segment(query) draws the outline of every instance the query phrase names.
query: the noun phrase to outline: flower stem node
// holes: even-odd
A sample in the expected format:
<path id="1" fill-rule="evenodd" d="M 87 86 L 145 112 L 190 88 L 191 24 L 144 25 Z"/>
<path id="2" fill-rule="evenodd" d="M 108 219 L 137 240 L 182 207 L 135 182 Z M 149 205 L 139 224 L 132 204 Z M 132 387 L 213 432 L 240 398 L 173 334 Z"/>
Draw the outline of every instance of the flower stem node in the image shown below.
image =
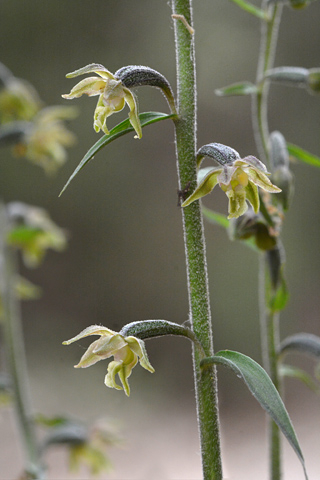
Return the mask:
<path id="1" fill-rule="evenodd" d="M 281 191 L 279 188 L 272 184 L 267 175 L 269 175 L 264 164 L 254 156 L 248 156 L 242 159 L 237 151 L 229 147 L 217 143 L 213 143 L 200 148 L 197 154 L 197 162 L 199 166 L 204 156 L 208 156 L 216 161 L 221 166 L 217 167 L 209 167 L 199 170 L 198 175 L 198 185 L 193 193 L 183 202 L 182 207 L 186 206 L 210 193 L 217 184 L 225 192 L 229 199 L 229 219 L 233 218 L 237 218 L 245 213 L 248 209 L 247 200 L 252 206 L 255 213 L 258 213 L 260 205 L 258 190 L 259 187 L 266 191 L 273 193 L 277 193 Z"/>
<path id="2" fill-rule="evenodd" d="M 85 337 L 98 334 L 100 338 L 92 343 L 86 351 L 75 368 L 86 368 L 100 361 L 113 356 L 114 360 L 110 362 L 105 380 L 105 386 L 119 390 L 123 389 L 126 395 L 130 396 L 130 389 L 128 379 L 130 377 L 132 370 L 139 360 L 141 366 L 153 374 L 154 370 L 149 361 L 143 340 L 130 336 L 125 337 L 103 326 L 93 325 L 88 327 L 79 334 L 67 341 L 63 342 L 64 345 L 68 345 Z M 115 377 L 118 374 L 122 387 L 116 383 Z"/>

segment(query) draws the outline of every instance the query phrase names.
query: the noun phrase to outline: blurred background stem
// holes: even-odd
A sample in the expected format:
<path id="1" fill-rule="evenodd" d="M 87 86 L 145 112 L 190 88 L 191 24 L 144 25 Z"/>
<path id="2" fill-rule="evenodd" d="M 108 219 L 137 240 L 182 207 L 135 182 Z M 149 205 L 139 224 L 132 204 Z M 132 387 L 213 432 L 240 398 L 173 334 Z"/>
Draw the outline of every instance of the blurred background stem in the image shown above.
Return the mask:
<path id="1" fill-rule="evenodd" d="M 192 0 L 172 0 L 172 12 L 175 17 L 174 24 L 177 71 L 177 94 L 178 118 L 175 122 L 177 165 L 180 191 L 188 189 L 191 193 L 197 182 L 196 159 L 196 131 L 197 113 L 195 57 L 194 48 L 194 34 L 188 26 L 192 27 Z M 203 222 L 200 205 L 198 201 L 182 210 L 185 249 L 186 255 L 190 319 L 192 328 L 202 345 L 207 356 L 213 355 L 213 345 L 205 243 L 203 228 Z M 199 352 L 193 347 L 193 360 L 197 409 L 201 448 L 203 475 L 204 480 L 222 480 L 222 475 L 218 410 L 217 397 L 217 383 L 215 366 L 202 372 L 200 368 L 200 359 Z M 181 20 L 186 20 L 187 24 Z"/>
<path id="2" fill-rule="evenodd" d="M 269 4 L 267 0 L 263 0 L 261 8 L 266 11 L 268 20 L 261 20 L 261 33 L 259 57 L 256 78 L 256 82 L 259 87 L 258 93 L 252 97 L 252 120 L 256 143 L 260 159 L 269 166 L 268 140 L 269 136 L 267 113 L 269 86 L 269 82 L 263 81 L 265 72 L 273 67 L 276 50 L 280 20 L 281 20 L 282 7 L 281 3 Z"/>
<path id="3" fill-rule="evenodd" d="M 261 33 L 260 48 L 256 79 L 259 90 L 257 94 L 253 96 L 252 109 L 252 121 L 258 153 L 261 160 L 265 162 L 269 170 L 270 168 L 269 149 L 268 104 L 269 82 L 264 80 L 266 71 L 273 68 L 282 11 L 282 7 L 281 3 L 269 4 L 267 0 L 263 0 L 261 8 L 266 11 L 268 20 L 262 20 L 261 25 Z M 274 314 L 269 310 L 267 302 L 266 270 L 267 254 L 261 254 L 259 265 L 260 315 L 260 323 L 261 339 L 263 359 L 263 365 L 265 369 L 269 374 L 274 384 L 279 391 L 280 383 L 278 374 L 277 357 L 276 351 L 279 339 L 279 314 Z M 278 426 L 268 417 L 269 429 L 270 480 L 281 480 L 281 451 L 280 432 Z"/>
<path id="4" fill-rule="evenodd" d="M 281 393 L 280 388 L 280 382 L 278 370 L 278 362 L 277 347 L 279 343 L 279 313 L 275 313 L 270 310 L 267 305 L 268 299 L 268 288 L 266 278 L 268 265 L 267 264 L 268 259 L 266 253 L 260 253 L 259 272 L 260 321 L 261 346 L 262 350 L 263 366 L 268 373 L 278 391 Z M 270 480 L 281 480 L 281 452 L 280 431 L 277 425 L 268 416 L 269 438 L 269 452 Z"/>
<path id="5" fill-rule="evenodd" d="M 16 293 L 17 270 L 15 253 L 7 244 L 6 237 L 8 229 L 7 224 L 6 211 L 4 206 L 1 202 L 0 207 L 0 262 L 1 272 L 0 279 L 1 297 L 3 308 L 3 327 L 5 344 L 6 356 L 10 378 L 16 417 L 24 450 L 26 466 L 25 467 L 25 475 L 27 479 L 35 479 L 39 480 L 44 478 L 43 474 L 44 470 L 40 460 L 39 452 L 35 433 L 31 407 L 31 401 L 26 364 L 26 359 L 21 319 L 20 305 Z"/>

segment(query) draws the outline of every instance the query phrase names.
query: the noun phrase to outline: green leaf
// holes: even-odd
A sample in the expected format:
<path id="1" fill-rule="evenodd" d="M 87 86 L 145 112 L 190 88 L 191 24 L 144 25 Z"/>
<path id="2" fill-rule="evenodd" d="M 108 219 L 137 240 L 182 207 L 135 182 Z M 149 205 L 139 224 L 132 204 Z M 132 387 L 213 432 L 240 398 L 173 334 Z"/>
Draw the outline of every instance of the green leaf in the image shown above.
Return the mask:
<path id="1" fill-rule="evenodd" d="M 315 357 L 320 357 L 320 337 L 312 334 L 304 333 L 299 333 L 288 337 L 281 342 L 279 348 L 279 355 L 289 351 L 297 351 L 311 355 Z"/>
<path id="2" fill-rule="evenodd" d="M 282 274 L 281 273 L 281 278 L 279 286 L 278 285 L 275 291 L 270 290 L 272 293 L 270 295 L 268 301 L 268 305 L 270 309 L 273 313 L 279 312 L 285 308 L 289 299 L 289 292 L 287 288 L 287 286 Z"/>
<path id="3" fill-rule="evenodd" d="M 280 366 L 279 372 L 282 377 L 287 377 L 294 378 L 299 380 L 303 383 L 311 390 L 317 394 L 319 394 L 320 392 L 320 387 L 307 372 L 299 368 L 289 365 L 284 364 Z"/>
<path id="4" fill-rule="evenodd" d="M 130 132 L 135 131 L 130 123 L 129 119 L 126 119 L 111 130 L 109 134 L 102 137 L 90 148 L 77 167 L 63 188 L 59 196 L 61 196 L 68 186 L 73 179 L 79 172 L 101 149 L 114 140 Z M 147 112 L 139 114 L 141 126 L 142 127 L 146 126 L 159 121 L 168 119 L 172 119 L 176 116 L 173 114 L 167 114 L 156 112 Z"/>
<path id="5" fill-rule="evenodd" d="M 313 166 L 320 168 L 320 158 L 293 144 L 287 142 L 287 146 L 289 154 L 294 157 L 298 160 Z"/>
<path id="6" fill-rule="evenodd" d="M 7 236 L 7 239 L 9 243 L 14 245 L 19 244 L 24 244 L 33 241 L 42 231 L 41 229 L 32 227 L 24 226 L 17 226 L 10 231 Z"/>
<path id="7" fill-rule="evenodd" d="M 251 95 L 257 93 L 258 89 L 257 86 L 250 82 L 241 82 L 239 83 L 231 84 L 231 85 L 218 89 L 215 90 L 215 94 L 219 96 L 236 96 Z"/>
<path id="8" fill-rule="evenodd" d="M 45 427 L 49 427 L 52 428 L 66 424 L 70 422 L 70 421 L 67 417 L 59 416 L 53 417 L 49 417 L 40 413 L 36 415 L 34 419 L 36 423 Z"/>
<path id="9" fill-rule="evenodd" d="M 263 409 L 268 413 L 281 430 L 288 440 L 298 457 L 302 465 L 306 480 L 307 476 L 303 455 L 293 427 L 287 411 L 279 394 L 265 370 L 257 363 L 249 357 L 237 352 L 226 350 L 219 352 L 212 357 L 209 357 L 201 361 L 201 366 L 204 367 L 207 365 L 218 364 L 225 366 L 233 370 L 245 383 L 252 394 L 260 404 Z"/>
<path id="10" fill-rule="evenodd" d="M 263 20 L 267 20 L 268 18 L 265 12 L 261 9 L 244 0 L 231 0 L 235 3 L 241 8 L 251 14 Z"/>
<path id="11" fill-rule="evenodd" d="M 202 212 L 205 218 L 212 223 L 215 224 L 219 225 L 226 229 L 228 229 L 229 225 L 229 221 L 226 216 L 218 213 L 212 210 L 207 208 L 202 205 Z"/>

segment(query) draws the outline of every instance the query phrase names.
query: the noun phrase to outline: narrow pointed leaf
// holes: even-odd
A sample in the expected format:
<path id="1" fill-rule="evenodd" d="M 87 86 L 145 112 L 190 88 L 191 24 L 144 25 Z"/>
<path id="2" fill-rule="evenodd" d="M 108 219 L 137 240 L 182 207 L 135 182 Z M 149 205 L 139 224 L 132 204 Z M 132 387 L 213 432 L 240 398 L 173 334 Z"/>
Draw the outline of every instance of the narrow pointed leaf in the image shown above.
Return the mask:
<path id="1" fill-rule="evenodd" d="M 287 146 L 289 154 L 298 160 L 313 166 L 320 168 L 320 159 L 318 156 L 314 155 L 303 149 L 293 144 L 287 142 Z"/>
<path id="2" fill-rule="evenodd" d="M 102 137 L 90 148 L 77 167 L 63 188 L 59 196 L 61 196 L 68 186 L 73 179 L 79 172 L 101 149 L 114 140 L 134 130 L 129 120 L 130 119 L 126 119 L 111 130 L 109 134 Z M 176 116 L 157 112 L 147 112 L 139 114 L 141 126 L 142 127 L 146 126 L 159 121 L 168 119 L 172 119 Z"/>
<path id="3" fill-rule="evenodd" d="M 215 94 L 219 96 L 238 96 L 251 95 L 257 93 L 258 89 L 257 86 L 250 82 L 243 82 L 237 83 L 218 89 L 215 90 Z"/>
<path id="4" fill-rule="evenodd" d="M 288 337 L 281 342 L 279 348 L 279 353 L 281 354 L 286 353 L 290 351 L 297 352 L 297 351 L 314 356 L 315 357 L 320 357 L 320 337 L 312 334 L 304 333 L 299 333 Z"/>
<path id="5" fill-rule="evenodd" d="M 306 480 L 307 476 L 303 455 L 293 427 L 287 411 L 279 394 L 265 370 L 257 363 L 249 357 L 240 353 L 233 351 L 226 350 L 219 352 L 212 357 L 209 357 L 201 361 L 201 367 L 212 364 L 218 364 L 223 365 L 233 370 L 245 383 L 252 394 L 260 404 L 263 409 L 268 413 L 281 430 L 288 440 L 298 457 L 302 465 Z"/>
<path id="6" fill-rule="evenodd" d="M 242 9 L 251 14 L 263 20 L 267 20 L 267 16 L 265 12 L 261 9 L 250 3 L 244 0 L 231 0 L 235 3 Z"/>
<path id="7" fill-rule="evenodd" d="M 282 378 L 283 377 L 288 377 L 300 380 L 303 383 L 311 390 L 317 394 L 319 394 L 320 392 L 320 388 L 319 386 L 308 373 L 304 370 L 290 365 L 285 364 L 280 366 L 280 368 L 279 372 Z"/>
<path id="8" fill-rule="evenodd" d="M 212 210 L 207 208 L 202 205 L 202 212 L 205 218 L 212 223 L 219 225 L 226 229 L 228 229 L 229 225 L 229 221 L 225 215 L 221 214 L 218 213 Z"/>

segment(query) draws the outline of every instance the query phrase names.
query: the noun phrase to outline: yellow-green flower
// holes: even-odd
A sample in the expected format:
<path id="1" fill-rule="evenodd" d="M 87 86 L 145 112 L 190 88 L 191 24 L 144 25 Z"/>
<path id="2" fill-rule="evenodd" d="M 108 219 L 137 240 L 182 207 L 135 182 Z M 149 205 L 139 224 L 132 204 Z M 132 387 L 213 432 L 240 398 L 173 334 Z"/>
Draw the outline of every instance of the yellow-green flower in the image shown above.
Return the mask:
<path id="1" fill-rule="evenodd" d="M 281 191 L 279 188 L 272 184 L 268 177 L 268 173 L 264 164 L 253 156 L 249 156 L 242 159 L 238 159 L 232 162 L 226 164 L 221 167 L 210 167 L 199 170 L 198 185 L 192 195 L 188 197 L 182 205 L 184 207 L 201 198 L 210 193 L 218 183 L 221 189 L 225 192 L 229 199 L 229 205 L 228 210 L 229 214 L 228 219 L 236 218 L 244 214 L 248 210 L 247 200 L 251 204 L 256 214 L 259 210 L 260 203 L 259 200 L 258 187 L 269 192 L 276 193 Z"/>
<path id="2" fill-rule="evenodd" d="M 21 250 L 22 256 L 25 264 L 29 267 L 37 267 L 41 262 L 46 252 L 49 248 L 57 251 L 61 251 L 65 249 L 67 244 L 65 232 L 53 222 L 46 211 L 40 208 L 27 205 L 18 202 L 14 202 L 8 205 L 9 216 L 13 224 L 8 234 L 8 240 L 9 244 Z"/>
<path id="3" fill-rule="evenodd" d="M 73 87 L 70 93 L 61 97 L 68 99 L 78 98 L 85 94 L 89 96 L 99 96 L 98 102 L 94 114 L 94 128 L 96 132 L 102 131 L 107 134 L 109 133 L 106 123 L 107 118 L 114 113 L 122 110 L 126 104 L 130 107 L 129 118 L 130 122 L 137 134 L 138 139 L 142 137 L 142 131 L 138 113 L 138 106 L 134 94 L 122 84 L 121 80 L 117 78 L 103 66 L 99 64 L 90 64 L 66 75 L 67 78 L 71 78 L 88 73 L 96 73 L 100 77 L 90 77 L 81 81 Z"/>
<path id="4" fill-rule="evenodd" d="M 14 121 L 23 120 L 27 121 L 32 119 L 34 117 L 41 107 L 41 101 L 36 91 L 31 84 L 24 80 L 14 77 L 11 73 L 4 82 L 4 86 L 0 91 L 0 123 L 9 123 Z M 1 70 L 1 63 L 0 68 Z"/>
<path id="5" fill-rule="evenodd" d="M 23 156 L 33 163 L 42 167 L 49 174 L 55 172 L 60 166 L 64 164 L 67 158 L 66 147 L 72 146 L 75 142 L 76 136 L 66 128 L 63 121 L 76 117 L 76 112 L 73 108 L 67 107 L 54 106 L 42 109 L 35 117 L 33 121 L 28 128 L 22 139 L 14 148 L 14 153 L 19 156 Z"/>
<path id="6" fill-rule="evenodd" d="M 98 335 L 101 337 L 92 343 L 86 351 L 75 368 L 86 368 L 96 363 L 101 360 L 114 356 L 114 360 L 109 363 L 107 375 L 105 377 L 105 385 L 119 390 L 123 389 L 128 397 L 130 394 L 130 389 L 128 379 L 131 374 L 132 370 L 139 360 L 142 367 L 152 373 L 155 371 L 149 362 L 143 341 L 133 336 L 124 337 L 118 333 L 111 330 L 103 326 L 93 325 L 84 330 L 78 335 L 67 341 L 63 342 L 64 345 L 68 345 L 85 337 L 92 335 Z M 122 387 L 116 383 L 115 377 L 118 374 Z"/>

